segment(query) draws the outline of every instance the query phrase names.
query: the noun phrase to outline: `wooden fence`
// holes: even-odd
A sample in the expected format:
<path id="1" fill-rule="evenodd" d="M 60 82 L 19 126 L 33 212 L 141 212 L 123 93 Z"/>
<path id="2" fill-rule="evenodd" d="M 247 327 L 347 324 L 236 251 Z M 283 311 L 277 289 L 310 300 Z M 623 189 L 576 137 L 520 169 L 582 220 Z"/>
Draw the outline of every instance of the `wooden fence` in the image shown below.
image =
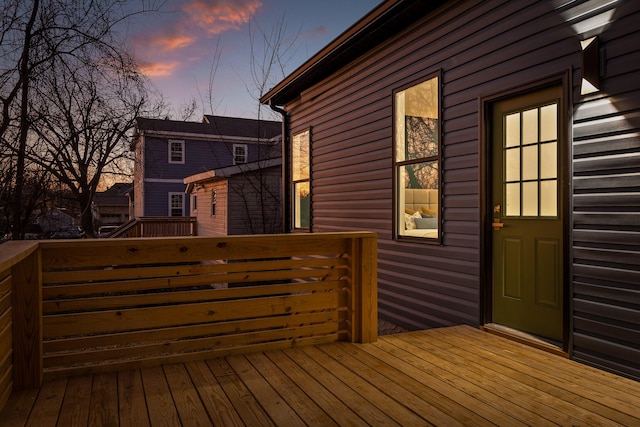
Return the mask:
<path id="1" fill-rule="evenodd" d="M 164 237 L 193 236 L 197 236 L 197 222 L 195 217 L 139 217 L 121 226 L 117 229 L 110 233 L 108 237 Z"/>
<path id="2" fill-rule="evenodd" d="M 13 385 L 14 389 L 37 387 L 44 377 L 48 378 L 188 361 L 240 353 L 343 340 L 358 342 L 374 342 L 377 337 L 376 240 L 373 233 L 334 233 L 238 236 L 220 238 L 108 239 L 37 242 L 33 253 L 14 265 L 11 270 L 20 273 L 21 297 L 12 301 L 26 317 L 14 317 L 12 338 L 3 338 L 0 347 L 0 360 L 6 359 L 6 342 L 12 342 L 14 355 L 21 348 L 32 352 L 22 366 L 13 368 L 13 378 L 21 370 L 24 379 Z M 1 291 L 10 285 L 0 285 L 0 309 L 4 300 Z"/>

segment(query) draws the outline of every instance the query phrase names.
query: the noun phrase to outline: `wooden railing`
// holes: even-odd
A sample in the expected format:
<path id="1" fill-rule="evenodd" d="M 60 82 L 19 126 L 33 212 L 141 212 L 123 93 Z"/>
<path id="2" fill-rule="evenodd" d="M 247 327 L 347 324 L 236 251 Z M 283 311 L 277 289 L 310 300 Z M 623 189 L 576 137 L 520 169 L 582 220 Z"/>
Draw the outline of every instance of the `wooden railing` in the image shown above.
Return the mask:
<path id="1" fill-rule="evenodd" d="M 195 217 L 141 217 L 132 220 L 110 233 L 108 237 L 166 237 L 193 236 L 197 236 L 197 222 Z"/>
<path id="2" fill-rule="evenodd" d="M 219 238 L 105 239 L 65 241 L 11 242 L 1 245 L 0 271 L 4 271 L 4 280 L 0 282 L 0 308 L 13 305 L 0 316 L 0 326 L 5 325 L 0 340 L 0 362 L 4 368 L 11 363 L 8 354 L 13 353 L 13 389 L 37 387 L 46 378 L 188 361 L 240 353 L 335 341 L 369 342 L 377 340 L 376 239 L 375 233 L 334 233 L 238 236 Z M 4 398 L 12 380 L 1 378 L 0 398 Z M 13 323 L 9 327 L 4 317 L 13 311 Z M 10 304 L 6 296 L 9 287 L 13 294 Z M 12 258 L 5 254 L 20 253 Z"/>
<path id="3" fill-rule="evenodd" d="M 41 317 L 39 292 L 40 292 L 39 260 L 38 243 L 29 241 L 0 243 L 0 408 L 3 407 L 14 389 L 36 388 L 41 382 L 42 360 L 40 356 L 42 344 L 39 333 L 39 324 Z"/>

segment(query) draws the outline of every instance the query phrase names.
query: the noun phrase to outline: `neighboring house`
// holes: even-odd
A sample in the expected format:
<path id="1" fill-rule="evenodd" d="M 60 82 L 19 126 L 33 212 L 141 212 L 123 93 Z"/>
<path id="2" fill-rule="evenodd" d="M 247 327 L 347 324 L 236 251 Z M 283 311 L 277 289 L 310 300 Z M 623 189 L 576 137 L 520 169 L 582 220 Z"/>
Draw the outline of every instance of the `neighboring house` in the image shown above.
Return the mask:
<path id="1" fill-rule="evenodd" d="M 136 128 L 131 148 L 135 153 L 133 198 L 135 217 L 164 216 L 188 216 L 191 210 L 185 192 L 184 177 L 218 168 L 249 163 L 261 160 L 278 140 L 282 132 L 281 122 L 205 115 L 202 123 L 142 118 L 136 119 Z"/>
<path id="2" fill-rule="evenodd" d="M 270 234 L 282 232 L 281 201 L 281 170 L 282 158 L 278 157 L 260 161 L 214 169 L 187 177 L 183 181 L 187 184 L 186 193 L 190 195 L 191 216 L 197 218 L 197 228 L 199 236 L 213 236 L 251 234 Z"/>
<path id="3" fill-rule="evenodd" d="M 288 156 L 291 160 L 285 204 L 286 224 L 295 231 L 371 230 L 379 233 L 378 280 L 380 317 L 407 328 L 418 329 L 463 323 L 540 337 L 571 358 L 640 379 L 640 4 L 635 1 L 426 1 L 386 0 L 263 96 L 261 101 L 284 112 Z"/>
<path id="4" fill-rule="evenodd" d="M 37 223 L 40 227 L 41 231 L 44 235 L 47 235 L 58 230 L 69 227 L 74 225 L 75 221 L 73 217 L 62 210 L 57 208 L 52 208 L 37 218 Z"/>
<path id="5" fill-rule="evenodd" d="M 97 227 L 108 225 L 119 225 L 129 221 L 129 198 L 128 194 L 132 188 L 132 183 L 116 183 L 103 192 L 97 192 L 94 196 L 93 200 L 94 222 Z"/>

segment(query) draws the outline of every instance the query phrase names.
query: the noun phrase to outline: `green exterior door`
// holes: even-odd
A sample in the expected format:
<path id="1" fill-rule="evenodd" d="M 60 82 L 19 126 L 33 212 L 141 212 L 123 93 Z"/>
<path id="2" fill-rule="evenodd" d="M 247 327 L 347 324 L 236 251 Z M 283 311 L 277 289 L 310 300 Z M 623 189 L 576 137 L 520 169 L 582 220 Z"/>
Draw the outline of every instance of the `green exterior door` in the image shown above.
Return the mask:
<path id="1" fill-rule="evenodd" d="M 494 103 L 492 146 L 493 163 L 492 176 L 493 181 L 492 256 L 492 322 L 561 342 L 563 338 L 563 236 L 561 166 L 563 143 L 561 139 L 561 87 L 556 87 Z"/>

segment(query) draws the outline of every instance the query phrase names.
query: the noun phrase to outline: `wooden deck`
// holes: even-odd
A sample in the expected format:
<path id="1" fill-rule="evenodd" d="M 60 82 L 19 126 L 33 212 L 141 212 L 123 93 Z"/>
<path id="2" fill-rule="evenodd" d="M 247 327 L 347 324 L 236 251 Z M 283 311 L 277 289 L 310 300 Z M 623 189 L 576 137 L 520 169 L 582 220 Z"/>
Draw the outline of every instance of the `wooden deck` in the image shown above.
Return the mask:
<path id="1" fill-rule="evenodd" d="M 0 416 L 1 426 L 92 426 L 105 425 L 122 426 L 277 425 L 281 426 L 380 425 L 537 425 L 640 425 L 640 384 L 467 326 L 455 327 L 383 336 L 374 344 L 335 343 L 169 365 L 57 380 L 44 383 L 41 389 L 14 393 Z"/>

